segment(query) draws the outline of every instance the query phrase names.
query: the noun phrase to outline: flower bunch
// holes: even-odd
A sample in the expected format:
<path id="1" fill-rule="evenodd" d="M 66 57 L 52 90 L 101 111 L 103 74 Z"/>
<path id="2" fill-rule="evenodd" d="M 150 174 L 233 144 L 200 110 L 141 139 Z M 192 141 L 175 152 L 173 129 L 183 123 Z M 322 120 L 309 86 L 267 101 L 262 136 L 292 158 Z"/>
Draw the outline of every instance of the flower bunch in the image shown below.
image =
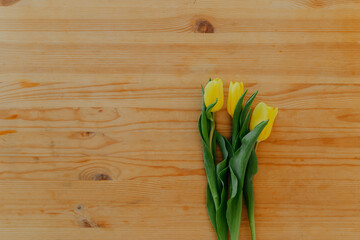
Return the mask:
<path id="1" fill-rule="evenodd" d="M 223 84 L 222 80 L 217 78 L 209 81 L 205 88 L 202 87 L 203 98 L 202 111 L 199 120 L 198 126 L 202 141 L 203 149 L 203 156 L 207 181 L 206 203 L 209 216 L 216 233 L 219 240 L 227 240 L 230 231 L 230 239 L 234 240 L 239 238 L 243 195 L 247 207 L 252 239 L 255 240 L 254 198 L 253 181 L 253 176 L 257 173 L 258 165 L 256 154 L 256 147 L 259 142 L 265 140 L 269 137 L 278 110 L 268 106 L 262 102 L 257 105 L 251 116 L 251 105 L 257 95 L 257 91 L 243 104 L 245 96 L 248 90 L 244 90 L 244 86 L 242 82 L 230 83 L 227 107 L 227 111 L 232 117 L 232 133 L 230 141 L 222 135 L 216 130 L 215 113 L 223 107 L 224 101 Z M 217 165 L 215 159 L 217 143 L 222 153 L 222 160 Z"/>

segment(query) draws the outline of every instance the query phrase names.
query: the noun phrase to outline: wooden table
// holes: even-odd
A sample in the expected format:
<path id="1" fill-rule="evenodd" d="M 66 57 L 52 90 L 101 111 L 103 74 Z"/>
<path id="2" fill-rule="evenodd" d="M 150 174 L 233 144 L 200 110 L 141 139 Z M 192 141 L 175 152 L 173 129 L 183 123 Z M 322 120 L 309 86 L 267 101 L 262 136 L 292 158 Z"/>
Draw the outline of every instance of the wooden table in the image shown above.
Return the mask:
<path id="1" fill-rule="evenodd" d="M 280 108 L 271 137 L 259 146 L 259 172 L 255 179 L 257 233 L 259 240 L 360 239 L 360 1 L 324 0 L 118 0 L 0 0 L 0 239 L 14 240 L 119 239 L 216 239 L 206 212 L 205 201 L 205 177 L 197 122 L 201 106 L 200 84 L 205 83 L 209 77 L 222 77 L 227 95 L 229 81 L 243 81 L 250 94 L 259 89 L 258 100 Z M 229 137 L 231 120 L 224 109 L 217 116 L 219 131 Z M 243 215 L 240 239 L 250 239 L 246 211 Z"/>

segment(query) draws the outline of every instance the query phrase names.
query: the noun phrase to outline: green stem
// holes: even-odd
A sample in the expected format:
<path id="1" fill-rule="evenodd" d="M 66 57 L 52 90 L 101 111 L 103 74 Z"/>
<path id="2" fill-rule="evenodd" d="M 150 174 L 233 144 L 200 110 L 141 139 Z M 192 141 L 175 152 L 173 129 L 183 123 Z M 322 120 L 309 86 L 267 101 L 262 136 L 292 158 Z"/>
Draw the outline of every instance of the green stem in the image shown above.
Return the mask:
<path id="1" fill-rule="evenodd" d="M 211 126 L 210 134 L 209 143 L 210 149 L 212 152 L 212 147 L 213 137 L 215 129 L 215 121 L 214 116 L 215 118 L 215 113 L 212 113 Z M 215 156 L 214 157 L 215 159 Z"/>
<path id="2" fill-rule="evenodd" d="M 244 189 L 244 196 L 248 213 L 248 216 L 251 233 L 251 238 L 252 240 L 256 240 L 255 229 L 255 215 L 254 211 L 255 205 L 254 197 L 253 180 L 253 176 L 257 173 L 258 169 L 258 163 L 256 155 L 256 151 L 259 142 L 256 142 L 254 148 L 254 149 L 251 154 L 248 164 L 245 178 Z"/>

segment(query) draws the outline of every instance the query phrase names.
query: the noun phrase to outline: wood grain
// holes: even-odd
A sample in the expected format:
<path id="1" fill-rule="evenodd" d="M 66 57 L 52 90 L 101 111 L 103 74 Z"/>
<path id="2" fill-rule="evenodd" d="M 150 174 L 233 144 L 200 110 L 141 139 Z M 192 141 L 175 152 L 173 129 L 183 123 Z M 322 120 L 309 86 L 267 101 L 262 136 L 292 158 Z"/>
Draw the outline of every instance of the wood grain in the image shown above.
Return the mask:
<path id="1" fill-rule="evenodd" d="M 216 239 L 205 209 L 205 176 L 197 124 L 201 106 L 200 83 L 206 83 L 209 76 L 223 78 L 226 94 L 229 81 L 243 81 L 250 93 L 260 89 L 256 102 L 263 101 L 280 109 L 270 138 L 258 147 L 259 172 L 255 179 L 257 235 L 262 240 L 340 239 L 355 240 L 360 238 L 360 29 L 359 0 L 280 0 L 270 1 L 260 0 L 226 1 L 204 0 L 168 1 L 66 0 L 0 0 L 0 193 L 0 238 L 13 240 L 50 239 Z M 220 132 L 229 137 L 231 120 L 224 109 L 216 115 Z M 244 211 L 240 239 L 250 239 L 249 225 Z"/>

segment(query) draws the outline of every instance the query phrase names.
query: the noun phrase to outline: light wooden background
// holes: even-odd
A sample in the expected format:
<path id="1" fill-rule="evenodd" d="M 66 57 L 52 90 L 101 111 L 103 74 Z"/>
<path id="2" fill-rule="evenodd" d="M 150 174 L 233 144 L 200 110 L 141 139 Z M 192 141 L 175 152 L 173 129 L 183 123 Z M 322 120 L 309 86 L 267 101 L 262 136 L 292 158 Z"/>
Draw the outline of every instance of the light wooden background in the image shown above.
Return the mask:
<path id="1" fill-rule="evenodd" d="M 258 100 L 280 108 L 271 138 L 259 146 L 259 172 L 255 179 L 257 234 L 259 240 L 360 239 L 360 1 L 354 0 L 119 0 L 0 0 L 0 239 L 18 240 L 115 239 L 216 239 L 205 209 L 205 179 L 197 122 L 201 106 L 200 83 L 206 83 L 209 76 L 223 78 L 226 94 L 229 81 L 243 81 L 250 93 L 260 89 Z M 217 116 L 220 131 L 229 137 L 230 120 L 224 108 Z M 242 215 L 241 239 L 250 239 L 246 215 Z"/>

